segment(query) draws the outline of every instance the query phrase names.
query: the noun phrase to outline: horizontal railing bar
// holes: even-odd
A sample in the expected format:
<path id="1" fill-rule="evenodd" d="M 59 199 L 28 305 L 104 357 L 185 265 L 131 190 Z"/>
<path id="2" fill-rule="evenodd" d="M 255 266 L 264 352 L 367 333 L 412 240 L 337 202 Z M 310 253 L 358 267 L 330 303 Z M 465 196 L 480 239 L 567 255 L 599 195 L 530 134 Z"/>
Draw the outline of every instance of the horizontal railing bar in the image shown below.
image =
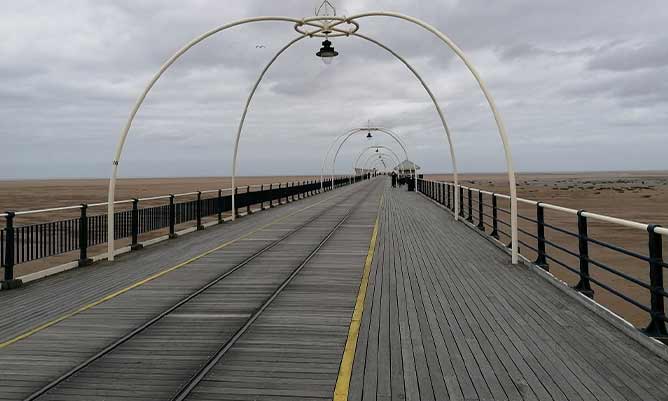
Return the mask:
<path id="1" fill-rule="evenodd" d="M 137 200 L 142 201 L 150 201 L 152 200 L 167 199 L 171 197 L 168 195 L 161 195 L 163 196 L 158 196 L 146 198 L 140 198 Z"/>
<path id="2" fill-rule="evenodd" d="M 526 247 L 538 253 L 539 251 L 535 248 L 527 243 L 523 241 L 518 239 L 518 243 L 525 246 Z"/>
<path id="3" fill-rule="evenodd" d="M 650 225 L 633 221 L 604 215 L 595 213 L 583 211 L 581 215 L 596 220 L 628 227 L 636 229 L 647 230 Z M 540 205 L 545 208 L 571 214 L 577 214 L 579 210 L 564 207 L 547 203 L 540 202 Z M 653 232 L 664 236 L 668 236 L 668 228 L 660 227 L 655 227 Z M 518 197 L 516 201 L 534 205 L 539 203 L 535 201 Z M 511 197 L 505 194 L 493 193 L 494 196 L 504 199 L 511 199 Z M 486 192 L 481 190 L 460 185 L 461 188 L 475 190 L 492 195 L 492 193 Z M 452 183 L 444 182 L 447 185 L 453 185 Z"/>
<path id="4" fill-rule="evenodd" d="M 505 226 L 510 227 L 512 226 L 508 223 L 507 223 L 500 219 L 497 219 L 497 222 Z"/>
<path id="5" fill-rule="evenodd" d="M 199 194 L 198 193 L 198 191 L 193 191 L 195 192 L 190 192 L 184 193 L 174 194 L 175 197 L 190 196 Z"/>
<path id="6" fill-rule="evenodd" d="M 521 219 L 534 223 L 538 224 L 537 220 L 518 214 L 518 217 Z"/>
<path id="7" fill-rule="evenodd" d="M 628 256 L 633 257 L 649 262 L 651 259 L 644 255 L 619 247 L 615 245 L 611 244 L 589 237 L 588 241 L 595 244 L 624 254 Z"/>
<path id="8" fill-rule="evenodd" d="M 23 211 L 15 212 L 16 217 L 20 215 L 35 214 L 48 212 L 59 211 L 67 210 L 80 209 L 82 205 L 74 205 L 76 206 L 72 206 L 60 207 L 43 209 L 27 211 Z"/>
<path id="9" fill-rule="evenodd" d="M 577 275 L 580 275 L 579 271 L 574 268 L 573 268 L 560 260 L 555 258 L 552 256 L 548 254 L 545 255 L 547 259 L 552 261 L 565 268 L 571 272 Z"/>
<path id="10" fill-rule="evenodd" d="M 579 237 L 579 234 L 575 233 L 563 228 L 552 225 L 548 223 L 544 223 L 545 228 L 546 227 L 565 234 L 576 237 Z"/>
<path id="11" fill-rule="evenodd" d="M 617 270 L 603 263 L 597 261 L 590 258 L 586 258 L 587 261 L 593 264 L 598 267 L 618 276 L 623 278 L 636 284 L 647 289 L 652 289 L 649 285 L 635 278 Z"/>
<path id="12" fill-rule="evenodd" d="M 527 231 L 523 229 L 518 227 L 518 231 L 535 239 L 539 239 L 536 235 Z"/>
<path id="13" fill-rule="evenodd" d="M 611 293 L 621 298 L 646 312 L 651 313 L 651 309 L 641 304 L 635 300 L 621 293 L 615 289 L 607 285 L 602 283 L 598 280 L 590 276 L 587 278 L 592 282 L 605 289 Z"/>
<path id="14" fill-rule="evenodd" d="M 104 206 L 108 205 L 108 202 L 102 202 L 98 203 L 95 203 L 86 205 L 89 207 L 93 207 Z M 135 200 L 131 199 L 126 199 L 128 200 L 125 200 L 115 201 L 114 204 L 119 204 L 131 203 Z"/>
<path id="15" fill-rule="evenodd" d="M 546 239 L 545 242 L 547 244 L 568 254 L 577 258 L 579 258 L 579 255 L 573 251 L 570 250 Z"/>

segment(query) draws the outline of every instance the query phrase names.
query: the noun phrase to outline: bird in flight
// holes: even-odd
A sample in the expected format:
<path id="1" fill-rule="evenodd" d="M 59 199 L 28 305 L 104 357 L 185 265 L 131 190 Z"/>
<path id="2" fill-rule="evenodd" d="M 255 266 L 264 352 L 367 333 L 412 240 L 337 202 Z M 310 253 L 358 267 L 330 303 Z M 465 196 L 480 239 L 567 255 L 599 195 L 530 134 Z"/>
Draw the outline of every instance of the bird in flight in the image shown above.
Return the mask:
<path id="1" fill-rule="evenodd" d="M 266 46 L 261 44 L 259 44 L 255 46 L 256 49 L 265 48 L 266 48 Z"/>

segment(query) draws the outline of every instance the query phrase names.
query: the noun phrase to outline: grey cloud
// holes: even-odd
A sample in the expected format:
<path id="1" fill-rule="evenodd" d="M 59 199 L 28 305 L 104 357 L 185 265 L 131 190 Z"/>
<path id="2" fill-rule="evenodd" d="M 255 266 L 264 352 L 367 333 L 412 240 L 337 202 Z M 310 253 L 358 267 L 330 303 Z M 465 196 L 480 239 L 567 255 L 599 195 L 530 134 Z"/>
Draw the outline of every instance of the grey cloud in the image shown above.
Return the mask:
<path id="1" fill-rule="evenodd" d="M 666 43 L 667 38 L 660 38 L 652 43 L 643 45 L 636 47 L 627 45 L 623 46 L 618 46 L 611 50 L 594 58 L 589 62 L 588 67 L 592 69 L 605 70 L 621 72 L 664 67 L 668 66 L 668 47 Z"/>
<path id="2" fill-rule="evenodd" d="M 665 46 L 661 46 L 668 5 L 662 1 L 642 1 L 632 8 L 620 0 L 574 4 L 560 0 L 464 1 L 337 1 L 339 11 L 349 14 L 372 9 L 390 9 L 421 17 L 444 31 L 468 54 L 492 90 L 508 127 L 518 167 L 525 170 L 577 168 L 652 168 L 665 145 L 663 133 L 668 113 Z M 319 1 L 213 1 L 175 2 L 127 0 L 90 2 L 26 1 L 7 3 L 0 18 L 0 139 L 3 149 L 0 177 L 105 176 L 119 130 L 141 89 L 167 57 L 195 36 L 234 19 L 267 14 L 307 16 Z M 319 170 L 322 154 L 334 136 L 371 119 L 374 124 L 387 126 L 403 134 L 426 171 L 449 170 L 449 159 L 440 122 L 427 95 L 407 69 L 385 52 L 358 39 L 340 38 L 333 40 L 342 55 L 327 68 L 313 55 L 321 43 L 316 39 L 305 39 L 281 57 L 267 75 L 251 106 L 241 146 L 241 174 L 315 173 Z M 248 90 L 271 55 L 296 35 L 290 24 L 275 22 L 235 28 L 198 45 L 171 68 L 153 89 L 136 119 L 124 154 L 121 175 L 161 175 L 228 174 L 234 135 Z M 476 83 L 462 65 L 436 38 L 405 22 L 378 18 L 362 19 L 362 32 L 382 41 L 407 58 L 419 70 L 442 103 L 453 132 L 461 166 L 470 171 L 502 170 L 504 164 L 493 119 Z M 643 136 L 644 156 L 628 156 L 626 150 L 629 130 Z M 349 161 L 364 142 L 356 142 L 342 156 L 341 171 Z M 606 149 L 607 157 L 591 156 L 586 147 Z M 562 164 L 568 157 L 578 162 Z"/>

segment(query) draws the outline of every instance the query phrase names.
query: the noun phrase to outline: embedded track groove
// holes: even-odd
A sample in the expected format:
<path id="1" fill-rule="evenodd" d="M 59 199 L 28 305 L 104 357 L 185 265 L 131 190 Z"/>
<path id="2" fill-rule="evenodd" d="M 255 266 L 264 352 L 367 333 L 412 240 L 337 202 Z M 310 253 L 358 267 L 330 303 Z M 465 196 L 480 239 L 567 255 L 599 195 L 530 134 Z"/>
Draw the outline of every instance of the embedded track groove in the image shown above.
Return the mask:
<path id="1" fill-rule="evenodd" d="M 129 344 L 141 334 L 165 321 L 167 317 L 175 315 L 175 311 L 186 306 L 210 290 L 215 289 L 216 285 L 223 283 L 225 279 L 237 272 L 241 272 L 243 267 L 247 266 L 296 235 L 321 218 L 327 217 L 330 211 L 348 200 L 348 198 L 335 200 L 333 204 L 256 252 L 173 305 L 107 346 L 100 351 L 30 395 L 24 400 L 50 399 L 53 391 L 67 384 L 68 380 L 85 373 L 88 368 L 107 357 L 113 359 L 115 351 L 125 344 Z M 280 293 L 299 273 L 308 262 L 347 219 L 355 209 L 377 185 L 372 184 L 368 189 L 362 192 L 359 200 L 347 210 L 345 214 L 305 258 L 302 259 L 289 275 L 261 304 L 235 333 L 217 349 L 215 353 L 192 375 L 179 388 L 173 399 L 184 399 L 188 394 L 234 343 L 253 323 Z M 65 386 L 66 393 L 70 387 Z"/>

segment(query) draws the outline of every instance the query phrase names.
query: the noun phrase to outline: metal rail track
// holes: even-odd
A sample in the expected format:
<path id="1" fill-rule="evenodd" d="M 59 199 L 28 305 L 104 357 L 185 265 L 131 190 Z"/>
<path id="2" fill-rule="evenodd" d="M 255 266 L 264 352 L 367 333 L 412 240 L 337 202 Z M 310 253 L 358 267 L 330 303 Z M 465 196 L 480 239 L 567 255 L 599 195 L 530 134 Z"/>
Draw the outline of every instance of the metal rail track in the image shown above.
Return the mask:
<path id="1" fill-rule="evenodd" d="M 332 209 L 340 205 L 340 202 L 336 202 L 297 227 L 251 255 L 239 263 L 157 315 L 115 341 L 84 361 L 25 398 L 24 401 L 31 401 L 36 400 L 45 395 L 51 390 L 83 370 L 91 364 L 109 354 L 122 345 L 135 337 L 209 289 L 264 254 L 326 214 Z M 278 295 L 302 269 L 324 244 L 338 229 L 354 211 L 357 205 L 366 198 L 362 197 L 344 216 L 316 247 L 263 303 L 241 328 L 226 342 L 188 382 L 179 389 L 176 398 L 182 393 L 186 396 L 194 388 L 193 383 L 198 383 L 211 368 L 250 326 Z M 372 191 L 367 189 L 366 193 Z"/>
<path id="2" fill-rule="evenodd" d="M 280 294 L 285 289 L 344 223 L 357 208 L 358 205 L 364 201 L 366 197 L 362 197 L 341 219 L 320 242 L 263 303 L 251 316 L 239 330 L 219 348 L 216 352 L 182 388 L 172 397 L 171 401 L 182 401 L 186 399 L 198 385 L 234 345 L 248 330 L 260 316 Z"/>

